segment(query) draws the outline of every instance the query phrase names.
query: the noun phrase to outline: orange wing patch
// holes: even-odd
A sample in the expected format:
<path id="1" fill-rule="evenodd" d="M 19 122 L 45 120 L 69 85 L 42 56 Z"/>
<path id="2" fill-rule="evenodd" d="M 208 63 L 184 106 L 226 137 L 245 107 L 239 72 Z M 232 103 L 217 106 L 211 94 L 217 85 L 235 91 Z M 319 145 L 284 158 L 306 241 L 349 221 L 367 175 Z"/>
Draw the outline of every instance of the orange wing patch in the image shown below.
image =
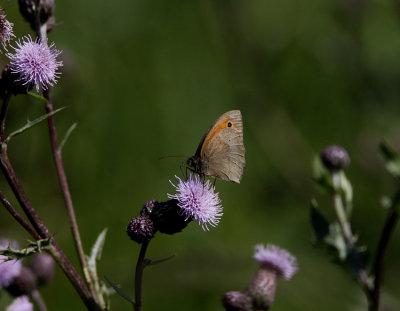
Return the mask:
<path id="1" fill-rule="evenodd" d="M 212 132 L 208 133 L 208 134 L 202 146 L 200 155 L 202 156 L 204 151 L 207 147 L 210 142 L 216 134 L 220 132 L 222 130 L 229 127 L 235 127 L 234 123 L 229 119 L 224 119 L 226 120 L 221 121 L 214 129 Z"/>

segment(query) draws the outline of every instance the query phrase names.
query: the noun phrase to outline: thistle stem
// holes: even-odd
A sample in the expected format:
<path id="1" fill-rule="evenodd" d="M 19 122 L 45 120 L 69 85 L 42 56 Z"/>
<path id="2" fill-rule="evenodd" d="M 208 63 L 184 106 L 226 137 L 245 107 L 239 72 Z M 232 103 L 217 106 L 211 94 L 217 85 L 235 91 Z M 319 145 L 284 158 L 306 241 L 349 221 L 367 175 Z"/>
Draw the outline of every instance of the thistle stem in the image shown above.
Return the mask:
<path id="1" fill-rule="evenodd" d="M 31 203 L 20 182 L 9 160 L 7 152 L 7 145 L 3 143 L 1 147 L 0 158 L 0 163 L 1 169 L 24 212 L 31 223 L 34 229 L 40 237 L 42 239 L 50 238 L 52 247 L 52 254 L 54 258 L 74 287 L 85 304 L 88 310 L 98 311 L 101 310 L 98 304 L 94 300 L 87 286 L 68 258 L 58 245 L 49 232 L 48 228 L 44 224 Z"/>
<path id="2" fill-rule="evenodd" d="M 369 311 L 379 311 L 380 296 L 381 288 L 383 283 L 384 269 L 384 265 L 388 244 L 391 236 L 398 221 L 399 217 L 396 207 L 400 198 L 400 192 L 398 192 L 393 201 L 392 206 L 387 216 L 380 238 L 377 249 L 374 263 L 372 272 L 375 277 L 374 280 L 374 287 L 371 294 L 371 302 L 369 306 Z"/>
<path id="3" fill-rule="evenodd" d="M 28 223 L 25 220 L 16 210 L 13 205 L 9 202 L 2 192 L 0 190 L 0 200 L 7 210 L 17 221 L 27 232 L 31 234 L 31 235 L 34 239 L 39 240 L 41 239 L 40 235 L 36 232 L 32 226 Z"/>
<path id="4" fill-rule="evenodd" d="M 339 192 L 341 188 L 340 172 L 336 171 L 333 171 L 331 176 L 335 193 L 333 196 L 333 200 L 336 213 L 338 220 L 347 248 L 349 252 L 348 256 L 349 256 L 355 265 L 357 275 L 357 279 L 361 287 L 365 292 L 367 296 L 369 301 L 371 301 L 371 297 L 372 289 L 369 279 L 368 275 L 365 269 L 365 266 L 357 250 L 355 243 L 355 237 L 352 231 L 351 226 L 346 213 L 342 198 Z"/>
<path id="5" fill-rule="evenodd" d="M 53 115 L 48 118 L 48 126 L 50 138 L 52 152 L 60 185 L 62 192 L 72 234 L 79 260 L 87 282 L 94 297 L 96 297 L 94 287 L 90 275 L 89 270 L 80 235 L 78 224 L 76 218 L 71 195 L 63 163 L 61 150 L 59 147 L 58 141 L 56 133 L 56 128 Z M 49 90 L 44 91 L 44 96 L 48 101 L 45 107 L 46 113 L 50 113 L 53 112 L 52 98 Z"/>
<path id="6" fill-rule="evenodd" d="M 12 93 L 7 91 L 4 99 L 2 105 L 0 113 L 0 146 L 5 140 L 5 130 L 6 116 L 8 108 L 12 95 Z"/>
<path id="7" fill-rule="evenodd" d="M 149 241 L 147 241 L 142 244 L 138 258 L 136 266 L 135 279 L 135 299 L 134 310 L 137 311 L 142 311 L 142 281 L 143 271 L 146 265 L 145 262 L 145 256 Z"/>

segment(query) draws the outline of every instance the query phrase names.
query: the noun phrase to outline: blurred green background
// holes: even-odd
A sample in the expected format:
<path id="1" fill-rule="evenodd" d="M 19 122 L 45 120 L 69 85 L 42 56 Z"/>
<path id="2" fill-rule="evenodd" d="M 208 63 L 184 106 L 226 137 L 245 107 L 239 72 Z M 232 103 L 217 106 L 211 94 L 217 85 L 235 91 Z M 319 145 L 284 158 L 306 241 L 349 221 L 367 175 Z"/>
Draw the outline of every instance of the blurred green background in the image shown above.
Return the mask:
<path id="1" fill-rule="evenodd" d="M 355 190 L 353 225 L 362 242 L 374 252 L 386 213 L 380 206 L 381 195 L 391 195 L 398 185 L 386 172 L 378 151 L 378 144 L 384 137 L 400 149 L 400 5 L 398 1 L 334 0 L 329 1 L 261 0 L 80 1 L 56 1 L 56 18 L 59 25 L 49 36 L 63 52 L 62 76 L 53 91 L 55 107 L 70 106 L 56 117 L 59 138 L 75 120 L 79 124 L 64 148 L 64 160 L 84 244 L 87 252 L 103 227 L 109 230 L 99 270 L 133 296 L 133 276 L 139 246 L 129 240 L 125 232 L 128 221 L 137 215 L 143 203 L 152 198 L 162 201 L 174 190 L 170 183 L 184 158 L 158 159 L 165 155 L 193 155 L 204 132 L 219 115 L 231 109 L 241 109 L 244 121 L 244 138 L 247 162 L 241 184 L 217 181 L 216 185 L 224 207 L 224 215 L 219 226 L 205 233 L 196 223 L 191 223 L 182 233 L 171 236 L 158 234 L 149 246 L 148 257 L 155 259 L 176 255 L 171 261 L 144 270 L 144 310 L 222 310 L 221 295 L 228 290 L 243 290 L 258 267 L 252 257 L 254 244 L 272 243 L 287 249 L 297 257 L 300 269 L 291 281 L 279 281 L 274 310 L 366 310 L 366 302 L 361 290 L 341 268 L 332 263 L 328 254 L 312 245 L 313 236 L 309 221 L 309 200 L 316 195 L 326 215 L 333 216 L 330 199 L 320 196 L 311 179 L 311 159 L 327 145 L 340 144 L 348 149 L 352 162 L 347 171 Z M 46 125 L 42 124 L 13 140 L 9 148 L 11 159 L 24 187 L 41 216 L 71 259 L 77 262 L 50 151 Z M 383 302 L 388 310 L 400 310 L 400 242 L 398 227 L 391 242 L 387 260 Z M 41 291 L 50 310 L 85 310 L 83 305 L 61 271 L 57 270 L 53 284 Z M 13 99 L 8 116 L 8 131 L 14 130 L 44 112 L 42 104 L 24 96 Z M 16 240 L 21 244 L 29 237 L 1 207 L 0 212 L 0 234 Z M 18 13 L 16 1 L 0 1 L 14 25 L 17 38 L 31 32 Z M 131 310 L 128 303 L 116 295 L 111 298 L 112 310 Z M 16 204 L 2 175 L 0 188 Z M 11 299 L 4 294 L 0 302 L 1 310 Z M 8 61 L 2 54 L 2 66 Z"/>

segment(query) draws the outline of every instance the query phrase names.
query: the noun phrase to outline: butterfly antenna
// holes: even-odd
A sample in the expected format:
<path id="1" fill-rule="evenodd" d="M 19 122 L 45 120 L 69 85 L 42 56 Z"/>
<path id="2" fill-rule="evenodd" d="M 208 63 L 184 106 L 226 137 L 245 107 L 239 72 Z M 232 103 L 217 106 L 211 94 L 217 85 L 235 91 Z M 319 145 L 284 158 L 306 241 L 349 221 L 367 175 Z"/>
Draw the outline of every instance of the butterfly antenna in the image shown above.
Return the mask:
<path id="1" fill-rule="evenodd" d="M 188 158 L 188 156 L 182 155 L 163 155 L 165 156 L 161 156 L 158 158 L 159 160 L 169 158 Z"/>

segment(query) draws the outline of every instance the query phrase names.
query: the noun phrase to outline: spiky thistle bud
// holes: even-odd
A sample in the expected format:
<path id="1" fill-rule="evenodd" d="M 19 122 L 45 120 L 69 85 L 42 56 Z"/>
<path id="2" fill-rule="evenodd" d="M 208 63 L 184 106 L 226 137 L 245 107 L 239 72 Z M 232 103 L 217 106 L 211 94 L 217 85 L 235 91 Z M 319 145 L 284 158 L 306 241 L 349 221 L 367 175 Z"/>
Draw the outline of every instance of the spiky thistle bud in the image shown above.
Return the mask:
<path id="1" fill-rule="evenodd" d="M 153 223 L 151 219 L 147 216 L 142 216 L 131 219 L 127 227 L 127 233 L 130 238 L 134 241 L 140 244 L 147 241 L 151 240 L 154 236 L 155 232 Z"/>

